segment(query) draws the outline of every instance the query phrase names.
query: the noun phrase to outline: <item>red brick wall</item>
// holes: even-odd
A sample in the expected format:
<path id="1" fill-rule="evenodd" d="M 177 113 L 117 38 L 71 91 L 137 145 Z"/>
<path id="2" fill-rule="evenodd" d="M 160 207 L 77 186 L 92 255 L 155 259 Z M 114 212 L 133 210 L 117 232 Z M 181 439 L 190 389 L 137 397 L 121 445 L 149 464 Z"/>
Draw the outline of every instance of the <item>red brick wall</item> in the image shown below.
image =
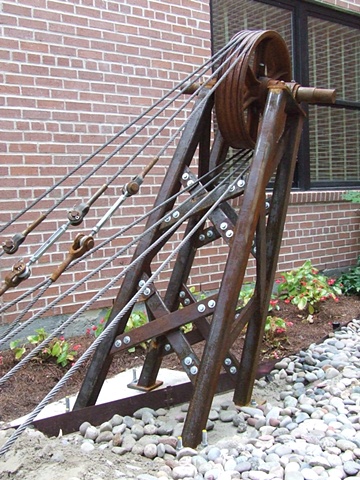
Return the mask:
<path id="1" fill-rule="evenodd" d="M 208 0 L 117 1 L 77 0 L 70 2 L 43 0 L 3 0 L 0 16 L 1 33 L 0 146 L 0 226 L 6 222 L 118 131 L 210 56 L 210 18 Z M 344 266 L 355 263 L 359 250 L 357 208 L 340 200 L 340 193 L 313 192 L 304 194 L 293 193 L 294 204 L 290 208 L 279 268 L 286 271 L 309 257 L 319 268 Z M 15 290 L 10 291 L 0 299 L 0 306 L 18 296 L 27 287 L 36 285 L 51 273 L 62 260 L 77 233 L 87 233 L 118 196 L 124 183 L 147 163 L 159 146 L 151 146 L 135 169 L 114 182 L 106 195 L 97 202 L 82 225 L 67 232 L 57 246 L 52 247 L 34 267 L 31 278 Z M 27 261 L 53 230 L 64 224 L 68 209 L 85 200 L 134 153 L 135 145 L 125 149 L 123 154 L 104 167 L 74 195 L 64 202 L 57 213 L 51 213 L 38 230 L 31 234 L 16 256 L 1 256 L 0 261 L 0 278 L 1 282 L 19 257 Z M 154 175 L 142 186 L 140 205 L 135 196 L 102 230 L 97 243 L 113 233 L 152 203 L 158 186 L 166 170 L 171 148 L 153 171 Z M 205 290 L 215 288 L 223 270 L 227 250 L 218 242 L 207 249 L 205 254 L 197 260 L 191 278 L 192 285 Z M 93 276 L 76 294 L 71 294 L 58 305 L 49 309 L 47 316 L 73 312 L 76 306 L 88 299 L 102 287 L 128 262 L 128 254 Z M 64 274 L 35 306 L 35 312 L 46 305 L 84 275 L 114 253 L 118 247 L 134 236 L 132 232 L 106 246 L 94 259 L 87 259 L 83 268 L 77 267 Z M 30 211 L 0 235 L 1 241 L 24 229 L 87 173 L 95 163 L 91 162 Z M 0 315 L 0 324 L 12 320 L 28 301 L 24 300 L 18 306 Z M 119 286 L 115 285 L 95 306 L 109 306 Z M 249 278 L 255 273 L 250 261 Z M 140 225 L 134 230 L 138 233 L 143 230 Z M 100 159 L 111 151 L 106 149 Z M 145 140 L 150 131 L 140 139 Z"/>

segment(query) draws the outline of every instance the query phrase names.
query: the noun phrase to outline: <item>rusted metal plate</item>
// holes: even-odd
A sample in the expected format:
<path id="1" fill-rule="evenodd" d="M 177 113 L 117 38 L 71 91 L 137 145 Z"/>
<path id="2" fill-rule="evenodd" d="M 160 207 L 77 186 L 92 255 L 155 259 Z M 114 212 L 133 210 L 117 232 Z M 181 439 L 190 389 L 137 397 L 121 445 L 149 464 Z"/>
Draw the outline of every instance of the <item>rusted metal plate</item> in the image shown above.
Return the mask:
<path id="1" fill-rule="evenodd" d="M 99 425 L 104 422 L 110 420 L 114 414 L 127 415 L 131 415 L 140 408 L 146 406 L 155 409 L 162 407 L 169 408 L 186 402 L 190 400 L 193 390 L 191 382 L 186 383 L 165 388 L 107 403 L 88 407 L 48 418 L 34 421 L 33 424 L 35 428 L 50 436 L 58 436 L 60 429 L 63 434 L 72 433 L 79 430 L 80 425 L 87 420 L 93 425 Z M 217 391 L 218 393 L 227 391 L 233 388 L 233 382 L 227 374 L 220 375 Z"/>

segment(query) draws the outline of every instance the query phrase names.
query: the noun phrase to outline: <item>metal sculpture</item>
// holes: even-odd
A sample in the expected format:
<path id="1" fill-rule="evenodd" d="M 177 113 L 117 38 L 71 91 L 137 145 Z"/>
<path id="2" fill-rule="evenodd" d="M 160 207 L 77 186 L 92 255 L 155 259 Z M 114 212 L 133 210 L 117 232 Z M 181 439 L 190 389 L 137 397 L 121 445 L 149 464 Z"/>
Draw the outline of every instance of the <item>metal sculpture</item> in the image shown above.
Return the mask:
<path id="1" fill-rule="evenodd" d="M 191 383 L 177 388 L 175 395 L 180 401 L 191 395 L 190 406 L 182 434 L 184 445 L 195 447 L 201 440 L 213 398 L 218 388 L 234 388 L 234 403 L 242 405 L 250 401 L 277 262 L 304 116 L 300 102 L 329 103 L 334 101 L 334 91 L 303 87 L 291 81 L 291 64 L 286 44 L 275 31 L 242 31 L 233 37 L 230 43 L 210 60 L 211 74 L 206 82 L 200 84 L 201 74 L 189 79 L 189 84 L 181 84 L 181 93 L 195 100 L 194 107 L 186 123 L 152 209 L 148 216 L 144 232 L 138 239 L 132 262 L 124 271 L 123 280 L 103 334 L 95 343 L 96 349 L 70 418 L 80 423 L 82 409 L 99 416 L 99 407 L 93 407 L 106 377 L 113 357 L 123 350 L 149 340 L 150 345 L 139 379 L 131 386 L 145 391 L 135 402 L 165 404 L 167 392 L 153 392 L 160 384 L 157 377 L 164 356 L 175 351 Z M 217 293 L 205 299 L 195 299 L 187 283 L 197 252 L 220 238 L 227 245 L 228 254 Z M 103 226 L 101 220 L 88 235 L 77 236 L 65 260 L 52 276 L 39 286 L 43 290 L 64 271 L 90 252 L 94 246 L 93 236 Z M 182 239 L 168 258 L 173 264 L 165 293 L 161 294 L 156 287 L 156 279 L 162 269 L 155 260 L 175 232 L 181 232 Z M 238 308 L 238 300 L 249 258 L 253 255 L 256 260 L 256 282 L 253 296 L 245 307 Z M 126 184 L 115 208 L 129 197 L 137 194 L 144 179 L 159 159 L 157 155 L 143 171 Z M 125 329 L 133 307 L 138 298 L 144 302 L 149 322 L 126 334 Z M 18 285 L 29 276 L 29 264 L 16 264 L 6 277 L 1 293 Z M 70 211 L 66 225 L 79 225 L 92 205 L 107 188 L 102 186 L 89 201 Z M 3 251 L 12 254 L 42 219 L 40 218 L 23 233 L 5 241 Z M 235 358 L 230 348 L 246 327 L 245 342 L 241 358 Z M 204 349 L 199 359 L 192 346 L 203 341 Z M 191 322 L 195 328 L 186 334 L 181 327 Z M 177 198 L 187 194 L 188 198 L 181 202 Z"/>

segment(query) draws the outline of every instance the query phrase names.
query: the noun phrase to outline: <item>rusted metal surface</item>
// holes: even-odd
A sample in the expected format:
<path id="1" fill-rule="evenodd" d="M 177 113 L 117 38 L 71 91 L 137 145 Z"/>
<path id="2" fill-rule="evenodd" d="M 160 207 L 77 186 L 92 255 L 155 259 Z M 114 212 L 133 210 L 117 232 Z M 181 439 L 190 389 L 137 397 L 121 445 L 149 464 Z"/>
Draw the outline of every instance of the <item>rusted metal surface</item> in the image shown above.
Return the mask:
<path id="1" fill-rule="evenodd" d="M 214 396 L 224 382 L 227 388 L 234 387 L 234 401 L 241 406 L 250 401 L 259 359 L 260 349 L 277 262 L 304 115 L 299 102 L 333 102 L 334 92 L 302 87 L 291 81 L 290 59 L 285 43 L 277 33 L 270 31 L 244 32 L 235 35 L 239 43 L 230 50 L 221 73 L 225 75 L 219 83 L 214 95 L 210 94 L 213 83 L 200 95 L 197 104 L 200 108 L 185 128 L 154 205 L 161 207 L 149 217 L 147 226 L 158 224 L 158 228 L 143 237 L 134 254 L 135 260 L 179 219 L 185 219 L 191 208 L 185 204 L 179 209 L 169 200 L 175 192 L 192 184 L 191 213 L 183 233 L 184 237 L 195 228 L 197 233 L 183 244 L 176 257 L 165 293 L 161 294 L 153 284 L 143 296 L 149 323 L 125 334 L 124 330 L 130 314 L 125 314 L 115 332 L 100 345 L 91 363 L 72 414 L 76 425 L 88 414 L 97 415 L 98 424 L 109 414 L 105 407 L 97 414 L 93 407 L 114 355 L 124 349 L 145 341 L 151 341 L 139 379 L 131 385 L 148 393 L 160 384 L 157 378 L 164 355 L 175 352 L 190 380 L 188 384 L 167 391 L 181 402 L 191 399 L 183 433 L 183 444 L 194 448 L 200 443 L 202 430 L 205 426 Z M 228 256 L 222 274 L 218 293 L 203 300 L 196 299 L 188 287 L 189 277 L 199 249 L 221 238 L 228 245 Z M 155 256 L 170 238 L 170 234 L 128 272 L 116 298 L 109 322 L 121 311 L 138 289 L 140 282 L 150 278 Z M 197 178 L 212 178 L 221 169 L 230 147 L 252 149 L 251 161 L 246 150 L 241 160 L 235 156 L 233 168 L 246 157 L 249 164 L 234 187 L 222 197 L 228 185 L 197 184 Z M 254 295 L 246 306 L 239 310 L 238 301 L 249 257 L 256 256 L 256 281 Z M 167 406 L 167 394 L 155 391 L 133 399 L 129 405 L 118 404 L 118 411 L 124 415 L 139 406 Z M 228 352 L 246 326 L 245 345 L 240 360 Z M 211 147 L 211 117 L 214 100 L 219 130 Z M 204 346 L 200 359 L 193 346 L 201 341 Z M 185 334 L 180 328 L 192 321 L 194 330 Z M 202 214 L 214 205 L 207 221 L 202 223 Z M 265 205 L 269 194 L 268 185 L 272 181 L 270 208 Z M 239 196 L 235 206 L 230 200 Z"/>

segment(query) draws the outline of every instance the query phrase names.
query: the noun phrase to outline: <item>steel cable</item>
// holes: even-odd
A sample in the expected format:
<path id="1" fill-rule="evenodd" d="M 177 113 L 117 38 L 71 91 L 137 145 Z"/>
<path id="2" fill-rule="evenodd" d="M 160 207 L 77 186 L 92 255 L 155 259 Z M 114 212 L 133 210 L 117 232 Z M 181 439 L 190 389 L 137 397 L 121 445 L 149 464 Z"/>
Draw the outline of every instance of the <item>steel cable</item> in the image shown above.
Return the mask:
<path id="1" fill-rule="evenodd" d="M 188 240 L 196 233 L 198 229 L 222 201 L 231 187 L 236 184 L 237 180 L 242 177 L 242 173 L 236 180 L 229 185 L 229 186 L 210 208 L 189 232 L 179 244 L 169 255 L 166 259 L 149 278 L 133 297 L 115 317 L 112 321 L 87 350 L 82 355 L 60 380 L 29 415 L 28 417 L 17 429 L 0 449 L 0 455 L 5 454 L 15 442 L 22 433 L 32 422 L 42 410 L 54 397 L 63 387 L 71 376 L 89 359 L 103 339 L 110 335 L 122 318 L 136 302 L 141 296 L 145 290 L 159 275 Z M 161 241 L 160 238 L 154 243 Z"/>
<path id="2" fill-rule="evenodd" d="M 234 158 L 239 157 L 240 160 L 249 155 L 249 151 L 236 153 L 216 167 L 205 174 L 203 177 L 196 180 L 193 185 L 188 186 L 141 216 L 125 227 L 124 227 L 103 242 L 86 253 L 80 258 L 71 263 L 66 269 L 66 271 L 70 269 L 121 235 L 168 203 L 174 200 L 179 196 L 203 181 L 206 177 L 211 176 L 213 172 L 227 164 L 231 167 Z M 12 338 L 31 323 L 32 323 L 45 312 L 42 311 L 25 322 L 22 327 L 20 324 L 16 330 L 16 324 L 18 324 L 23 317 L 30 309 L 42 296 L 53 282 L 49 279 L 45 279 L 43 282 L 32 288 L 30 292 L 26 292 L 17 299 L 14 300 L 0 309 L 0 313 L 6 310 L 27 296 L 27 294 L 33 293 L 37 288 L 42 288 L 41 292 L 26 306 L 21 314 L 15 319 L 7 330 L 0 336 L 0 346 Z M 224 172 L 219 173 L 208 182 L 202 186 L 203 190 L 207 188 L 219 178 Z M 81 280 L 75 286 L 75 290 L 87 281 L 87 278 Z M 149 230 L 136 238 L 136 242 L 151 230 Z M 109 259 L 110 262 L 116 258 L 125 251 L 119 251 L 114 259 Z M 133 244 L 134 240 L 124 248 L 128 249 Z M 192 194 L 183 204 L 193 199 Z M 57 303 L 63 298 L 56 299 Z M 103 264 L 101 270 L 107 265 Z M 156 228 L 157 224 L 151 227 Z M 64 292 L 69 294 L 70 292 Z"/>
<path id="3" fill-rule="evenodd" d="M 200 79 L 202 75 L 214 65 L 218 59 L 225 55 L 235 41 L 225 46 L 218 52 L 196 69 L 188 75 L 179 83 L 171 89 L 162 97 L 140 114 L 131 122 L 130 122 L 106 142 L 97 149 L 57 182 L 56 182 L 26 207 L 19 212 L 9 221 L 0 227 L 0 233 L 6 229 L 25 213 L 33 207 L 70 177 L 75 174 L 78 170 L 94 158 L 140 120 L 143 118 L 174 92 L 178 90 L 185 85 L 194 76 L 198 75 L 197 79 Z M 102 166 L 118 152 L 117 148 L 112 155 L 105 158 L 98 166 L 94 167 L 93 171 L 83 177 L 81 181 L 73 187 L 51 207 L 46 211 L 46 216 L 54 210 Z M 182 90 L 175 98 L 169 102 L 168 106 L 179 97 L 183 92 Z M 155 116 L 150 119 L 151 121 L 159 115 L 159 111 Z M 148 125 L 147 123 L 139 129 L 140 131 Z M 204 73 L 198 73 L 207 67 Z M 131 138 L 140 132 L 138 130 Z M 0 256 L 5 252 L 2 249 Z"/>
<path id="4" fill-rule="evenodd" d="M 137 263 L 152 250 L 162 241 L 168 237 L 169 233 L 173 232 L 187 219 L 188 219 L 201 203 L 204 203 L 207 197 L 205 196 L 198 204 L 193 206 L 188 212 L 161 235 L 156 241 L 152 243 L 150 247 L 141 254 L 121 272 L 108 282 L 108 284 L 104 287 L 81 307 L 78 311 L 71 315 L 61 326 L 57 328 L 42 342 L 38 345 L 25 357 L 9 371 L 4 376 L 0 378 L 0 386 L 2 385 L 35 356 L 58 334 L 66 327 L 70 324 L 84 312 L 116 283 Z M 52 308 L 57 299 L 49 305 L 43 308 L 39 315 Z M 17 332 L 24 328 L 25 328 L 26 322 L 24 324 L 19 326 Z M 96 273 L 97 268 L 92 272 L 86 276 L 91 276 Z M 71 293 L 70 291 L 73 291 L 74 286 L 69 288 L 66 294 Z M 227 178 L 221 181 L 221 184 L 225 184 Z M 233 176 L 234 172 L 231 172 L 228 177 Z M 160 219 L 157 223 L 162 223 L 163 219 Z M 237 170 L 239 170 L 241 166 L 237 166 Z M 4 343 L 5 339 L 3 339 L 0 343 Z M 33 321 L 33 319 L 29 319 L 28 322 Z M 223 199 L 223 194 L 219 197 Z M 217 200 L 214 204 L 218 205 Z M 242 171 L 241 176 L 245 173 Z M 59 298 L 63 296 L 63 293 Z"/>

